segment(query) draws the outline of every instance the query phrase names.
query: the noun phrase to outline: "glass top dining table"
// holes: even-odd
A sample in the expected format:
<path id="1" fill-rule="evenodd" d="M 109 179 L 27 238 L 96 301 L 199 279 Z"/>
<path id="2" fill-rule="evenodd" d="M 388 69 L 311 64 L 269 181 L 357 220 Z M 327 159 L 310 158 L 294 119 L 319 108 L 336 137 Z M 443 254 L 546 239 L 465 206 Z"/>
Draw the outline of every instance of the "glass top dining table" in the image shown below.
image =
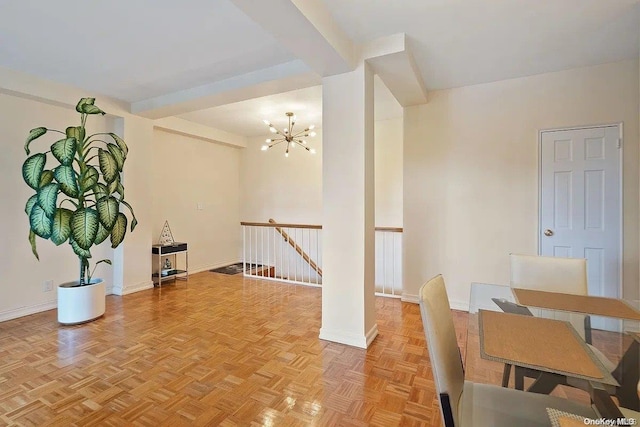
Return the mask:
<path id="1" fill-rule="evenodd" d="M 494 357 L 489 346 L 505 347 L 507 353 L 515 351 L 510 341 L 518 341 L 527 345 L 535 346 L 524 352 L 526 357 L 542 356 L 554 354 L 560 366 L 569 366 L 570 372 L 556 371 L 548 366 L 531 365 L 534 359 L 528 358 L 526 364 L 516 358 L 512 364 L 517 368 L 543 372 L 559 378 L 567 378 L 567 382 L 582 390 L 595 389 L 606 391 L 620 407 L 640 411 L 640 404 L 638 387 L 640 367 L 640 319 L 625 319 L 561 310 L 519 305 L 512 289 L 508 286 L 479 283 L 472 283 L 471 287 L 466 345 L 463 354 L 466 380 L 513 387 L 515 375 L 506 369 L 504 359 Z M 595 377 L 573 374 L 572 364 L 577 352 L 584 351 L 604 373 Z M 576 346 L 571 351 L 563 352 L 564 344 L 553 340 L 556 330 L 566 328 L 576 337 Z M 553 393 L 583 401 L 590 397 L 573 387 L 563 387 Z M 546 324 L 547 329 L 536 329 L 539 322 L 530 322 L 531 318 L 527 319 L 510 317 L 502 313 L 546 319 L 552 319 L 563 323 Z M 524 390 L 547 393 L 551 390 L 537 389 L 536 379 L 532 378 L 524 382 Z M 514 335 L 515 324 L 526 320 L 527 329 Z M 640 300 L 624 300 L 627 306 L 640 310 Z M 505 335 L 493 339 L 485 334 L 500 334 L 504 329 Z M 552 341 L 557 348 L 551 348 Z M 494 326 L 490 328 L 490 319 Z"/>

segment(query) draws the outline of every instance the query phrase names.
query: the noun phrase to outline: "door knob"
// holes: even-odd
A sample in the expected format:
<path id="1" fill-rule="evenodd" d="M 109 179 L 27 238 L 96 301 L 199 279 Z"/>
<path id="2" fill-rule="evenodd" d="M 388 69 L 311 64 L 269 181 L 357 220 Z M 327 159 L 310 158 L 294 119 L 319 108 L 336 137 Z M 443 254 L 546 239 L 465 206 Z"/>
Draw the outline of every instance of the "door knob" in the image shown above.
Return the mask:
<path id="1" fill-rule="evenodd" d="M 554 234 L 554 233 L 551 229 L 547 229 L 544 231 L 544 235 L 548 237 L 553 236 Z"/>

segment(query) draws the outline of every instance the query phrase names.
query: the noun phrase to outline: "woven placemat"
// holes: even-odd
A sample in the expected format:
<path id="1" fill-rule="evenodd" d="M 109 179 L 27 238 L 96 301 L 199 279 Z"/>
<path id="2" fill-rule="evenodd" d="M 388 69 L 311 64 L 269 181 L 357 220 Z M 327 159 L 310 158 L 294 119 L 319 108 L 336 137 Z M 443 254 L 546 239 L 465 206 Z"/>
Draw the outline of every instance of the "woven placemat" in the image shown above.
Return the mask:
<path id="1" fill-rule="evenodd" d="M 583 427 L 587 425 L 584 418 L 583 418 L 579 420 L 574 418 L 570 418 L 563 416 L 558 418 L 559 427 Z M 592 421 L 594 420 L 589 420 Z"/>
<path id="2" fill-rule="evenodd" d="M 480 336 L 480 351 L 483 358 L 525 367 L 598 381 L 604 383 L 618 384 L 594 356 L 572 326 L 567 322 L 543 318 L 480 310 L 479 314 Z"/>
<path id="3" fill-rule="evenodd" d="M 585 425 L 585 417 L 563 411 L 553 408 L 548 408 L 547 406 L 546 410 L 552 427 L 575 427 L 579 426 L 584 427 Z"/>
<path id="4" fill-rule="evenodd" d="M 518 288 L 513 288 L 512 291 L 518 303 L 525 306 L 559 310 L 633 320 L 640 320 L 640 312 L 623 300 L 592 296 L 568 294 Z"/>

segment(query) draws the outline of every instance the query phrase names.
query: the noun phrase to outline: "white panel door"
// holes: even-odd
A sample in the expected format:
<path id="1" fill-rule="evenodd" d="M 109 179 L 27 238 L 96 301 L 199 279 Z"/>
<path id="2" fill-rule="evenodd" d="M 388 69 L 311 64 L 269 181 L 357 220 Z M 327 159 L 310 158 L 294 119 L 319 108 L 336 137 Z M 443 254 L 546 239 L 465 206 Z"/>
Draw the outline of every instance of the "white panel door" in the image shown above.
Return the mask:
<path id="1" fill-rule="evenodd" d="M 586 258 L 587 262 L 589 295 L 620 298 L 621 202 L 621 180 L 620 131 L 619 126 L 607 126 L 590 128 L 541 132 L 541 165 L 540 254 L 550 256 Z"/>

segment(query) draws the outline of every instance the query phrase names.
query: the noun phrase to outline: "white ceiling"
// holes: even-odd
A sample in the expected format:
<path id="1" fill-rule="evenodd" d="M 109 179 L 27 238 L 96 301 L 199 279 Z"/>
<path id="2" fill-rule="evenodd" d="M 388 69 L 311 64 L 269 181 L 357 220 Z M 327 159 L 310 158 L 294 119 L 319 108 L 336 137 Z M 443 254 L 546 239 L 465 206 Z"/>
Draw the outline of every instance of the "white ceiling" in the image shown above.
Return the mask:
<path id="1" fill-rule="evenodd" d="M 80 87 L 92 95 L 107 95 L 130 103 L 190 89 L 298 59 L 265 30 L 227 0 L 112 0 L 107 2 L 72 0 L 0 0 L 0 65 L 48 79 Z M 640 0 L 323 0 L 338 26 L 357 44 L 398 33 L 405 33 L 426 86 L 430 89 L 450 88 L 615 61 L 637 57 L 640 50 Z M 242 135 L 260 135 L 263 131 L 261 120 L 266 117 L 274 121 L 286 111 L 297 112 L 300 124 L 306 121 L 321 125 L 321 90 L 317 87 L 305 89 L 226 105 L 186 114 L 182 117 Z M 379 81 L 376 93 L 376 113 L 378 118 L 395 117 L 401 109 Z"/>
<path id="2" fill-rule="evenodd" d="M 65 0 L 46 1 L 40 0 L 21 0 L 17 1 L 0 1 L 0 65 L 52 80 L 73 85 L 94 93 L 107 95 L 126 101 L 133 102 L 192 87 L 296 59 L 268 34 L 227 0 L 122 0 L 100 1 Z"/>
<path id="3" fill-rule="evenodd" d="M 324 0 L 336 21 L 353 40 L 360 43 L 400 32 L 407 33 L 416 61 L 428 89 L 442 89 L 482 83 L 628 59 L 638 57 L 640 40 L 640 0 L 366 0 Z"/>
<path id="4" fill-rule="evenodd" d="M 289 111 L 296 114 L 298 126 L 307 126 L 313 124 L 318 128 L 322 128 L 322 86 L 316 86 L 307 88 L 243 101 L 180 115 L 179 117 L 239 135 L 251 137 L 264 135 L 266 137 L 270 136 L 267 126 L 262 121 L 266 119 L 279 128 L 284 128 L 288 121 L 285 113 Z M 374 110 L 376 120 L 381 120 L 402 117 L 402 108 L 381 80 L 376 76 L 374 83 Z"/>

